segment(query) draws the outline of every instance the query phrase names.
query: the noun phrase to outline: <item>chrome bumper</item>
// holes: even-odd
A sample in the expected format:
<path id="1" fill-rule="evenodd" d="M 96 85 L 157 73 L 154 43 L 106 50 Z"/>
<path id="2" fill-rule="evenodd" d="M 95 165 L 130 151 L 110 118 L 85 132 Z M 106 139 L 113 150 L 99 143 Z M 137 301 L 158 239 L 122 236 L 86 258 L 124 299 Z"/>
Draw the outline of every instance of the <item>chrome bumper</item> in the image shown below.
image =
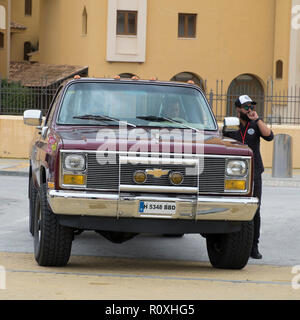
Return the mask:
<path id="1" fill-rule="evenodd" d="M 175 219 L 200 220 L 214 220 L 237 221 L 251 221 L 255 215 L 258 205 L 258 198 L 250 197 L 199 196 L 198 198 L 186 197 L 182 196 L 170 197 L 153 195 L 145 196 L 133 196 L 114 194 L 78 191 L 64 191 L 48 190 L 48 202 L 54 214 L 104 217 L 149 218 Z M 173 214 L 144 214 L 139 213 L 139 207 L 140 201 L 147 201 L 176 202 L 176 212 Z"/>

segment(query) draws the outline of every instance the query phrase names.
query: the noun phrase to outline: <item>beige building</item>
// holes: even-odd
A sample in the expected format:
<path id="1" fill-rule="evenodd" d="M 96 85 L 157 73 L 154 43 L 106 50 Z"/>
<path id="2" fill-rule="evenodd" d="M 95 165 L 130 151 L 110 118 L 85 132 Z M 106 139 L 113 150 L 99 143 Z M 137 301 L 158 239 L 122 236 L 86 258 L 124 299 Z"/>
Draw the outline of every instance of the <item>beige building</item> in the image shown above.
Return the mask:
<path id="1" fill-rule="evenodd" d="M 220 80 L 218 89 L 222 89 L 223 93 L 235 93 L 248 84 L 261 95 L 279 92 L 296 86 L 300 87 L 300 0 L 106 0 L 32 0 L 32 17 L 25 14 L 25 0 L 0 0 L 0 73 L 2 77 L 8 74 L 8 64 L 10 60 L 24 61 L 24 42 L 30 42 L 35 47 L 39 38 L 39 54 L 30 55 L 30 61 L 39 61 L 41 67 L 37 64 L 27 64 L 21 73 L 16 72 L 14 78 L 21 80 L 25 77 L 32 87 L 31 80 L 33 75 L 47 74 L 53 82 L 76 73 L 85 73 L 88 67 L 89 75 L 99 77 L 111 77 L 115 75 L 129 76 L 136 75 L 144 79 L 155 77 L 161 80 L 193 80 L 204 88 L 209 96 L 210 90 L 214 90 L 214 108 L 219 92 L 215 91 L 216 80 Z M 11 139 L 0 139 L 6 145 L 0 146 L 0 156 L 9 157 L 28 157 L 28 147 L 34 127 L 30 132 L 23 126 L 21 117 L 0 116 L 0 136 L 11 137 Z M 299 139 L 299 126 L 276 126 L 272 127 L 275 134 L 284 133 L 290 134 L 296 143 Z M 272 144 L 262 142 L 263 159 L 266 167 L 272 167 Z M 293 162 L 294 168 L 300 168 L 299 150 L 294 147 Z M 279 108 L 289 108 L 289 103 L 278 103 Z M 264 111 L 267 114 L 270 103 L 266 103 Z M 228 113 L 225 102 L 221 107 Z M 272 108 L 278 106 L 272 101 Z"/>
<path id="2" fill-rule="evenodd" d="M 0 0 L 0 74 L 3 79 L 9 76 L 9 62 L 17 62 L 29 60 L 30 56 L 29 53 L 38 50 L 39 28 L 39 10 L 40 12 L 39 4 L 40 0 Z"/>
<path id="3" fill-rule="evenodd" d="M 177 0 L 41 0 L 40 48 L 39 57 L 41 63 L 58 64 L 85 65 L 89 67 L 89 76 L 111 77 L 117 74 L 127 76 L 136 75 L 144 79 L 155 77 L 161 80 L 175 79 L 185 81 L 191 78 L 209 92 L 211 88 L 215 89 L 217 79 L 222 80 L 222 90 L 233 94 L 248 84 L 256 95 L 266 95 L 267 91 L 278 92 L 300 82 L 300 70 L 296 71 L 299 76 L 293 76 L 295 59 L 300 63 L 300 59 L 293 48 L 300 46 L 300 41 L 294 39 L 299 37 L 300 32 L 296 33 L 291 29 L 292 10 L 298 0 L 191 0 L 187 1 Z M 271 78 L 275 81 L 267 83 Z"/>
<path id="4" fill-rule="evenodd" d="M 0 48 L 2 32 L 3 47 L 0 51 L 0 73 L 7 68 L 8 61 L 22 61 L 27 58 L 42 64 L 82 66 L 88 66 L 90 76 L 103 77 L 111 77 L 115 75 L 129 76 L 136 75 L 144 79 L 155 77 L 161 80 L 174 80 L 185 81 L 191 78 L 208 92 L 212 90 L 234 95 L 246 86 L 250 88 L 250 95 L 265 96 L 271 93 L 284 92 L 289 87 L 300 85 L 300 31 L 292 27 L 293 23 L 298 26 L 298 13 L 300 16 L 300 0 L 191 0 L 187 1 L 175 0 L 0 0 L 0 4 L 10 11 L 10 25 L 4 30 L 0 28 Z M 232 103 L 221 105 L 226 115 L 232 111 Z M 260 113 L 268 114 L 270 106 L 260 105 Z M 26 54 L 31 50 L 36 50 L 39 41 L 39 51 L 34 54 Z M 6 35 L 9 27 L 11 36 L 9 44 Z M 216 80 L 220 80 L 216 90 Z M 6 45 L 10 46 L 8 55 Z"/>
<path id="5" fill-rule="evenodd" d="M 223 78 L 225 86 L 229 86 L 232 80 L 243 74 L 251 74 L 265 86 L 268 78 L 276 78 L 276 61 L 282 61 L 282 72 L 276 85 L 284 88 L 288 83 L 291 12 L 292 0 L 192 0 L 188 1 L 176 0 L 97 0 L 41 0 L 40 51 L 40 62 L 80 64 L 89 65 L 90 76 L 111 76 L 115 74 L 128 73 L 135 74 L 143 78 L 154 76 L 167 80 L 182 72 L 191 72 L 201 79 L 207 79 L 211 87 L 216 79 Z"/>
<path id="6" fill-rule="evenodd" d="M 10 37 L 8 36 L 10 33 L 10 13 L 11 9 L 10 2 L 9 0 L 0 0 L 0 74 L 1 78 L 5 78 L 8 76 L 9 72 L 9 66 L 10 58 L 9 54 L 10 50 Z"/>

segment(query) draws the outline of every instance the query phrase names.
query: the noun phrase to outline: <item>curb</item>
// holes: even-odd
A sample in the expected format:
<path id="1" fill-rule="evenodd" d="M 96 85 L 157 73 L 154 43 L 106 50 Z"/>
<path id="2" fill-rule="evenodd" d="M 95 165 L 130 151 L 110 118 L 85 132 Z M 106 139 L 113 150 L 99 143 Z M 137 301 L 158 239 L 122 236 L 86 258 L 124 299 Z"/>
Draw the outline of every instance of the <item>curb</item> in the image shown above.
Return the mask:
<path id="1" fill-rule="evenodd" d="M 0 176 L 13 176 L 28 177 L 29 173 L 30 172 L 14 171 L 8 171 L 0 170 Z"/>
<path id="2" fill-rule="evenodd" d="M 262 182 L 263 186 L 267 186 L 282 187 L 295 187 L 300 188 L 300 181 L 298 180 L 279 180 L 273 180 L 273 181 L 269 179 L 263 179 Z"/>

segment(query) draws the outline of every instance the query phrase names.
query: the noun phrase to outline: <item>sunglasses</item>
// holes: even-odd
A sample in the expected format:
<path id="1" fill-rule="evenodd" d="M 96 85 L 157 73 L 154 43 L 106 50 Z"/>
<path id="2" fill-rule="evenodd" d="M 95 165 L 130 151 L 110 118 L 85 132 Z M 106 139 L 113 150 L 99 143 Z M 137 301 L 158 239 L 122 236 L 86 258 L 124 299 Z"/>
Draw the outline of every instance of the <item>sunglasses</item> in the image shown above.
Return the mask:
<path id="1" fill-rule="evenodd" d="M 254 110 L 254 106 L 252 105 L 247 105 L 242 107 L 247 111 L 250 110 L 248 109 Z"/>

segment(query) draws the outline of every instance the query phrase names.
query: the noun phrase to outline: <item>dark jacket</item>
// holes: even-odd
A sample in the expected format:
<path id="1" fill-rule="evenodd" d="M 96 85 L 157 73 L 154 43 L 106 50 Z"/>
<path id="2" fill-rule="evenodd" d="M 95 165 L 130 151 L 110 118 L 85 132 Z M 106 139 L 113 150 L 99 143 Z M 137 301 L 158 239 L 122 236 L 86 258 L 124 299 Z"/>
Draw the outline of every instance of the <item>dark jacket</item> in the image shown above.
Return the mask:
<path id="1" fill-rule="evenodd" d="M 244 138 L 244 144 L 248 145 L 252 150 L 254 154 L 254 178 L 258 178 L 264 171 L 263 163 L 260 151 L 260 137 L 267 141 L 272 141 L 274 137 L 272 130 L 270 136 L 266 137 L 263 136 L 260 131 L 258 125 L 255 121 L 249 121 L 244 127 L 241 123 L 239 130 L 232 132 L 223 132 L 224 136 L 226 136 L 241 142 L 243 143 L 243 136 Z M 245 132 L 246 130 L 247 128 L 247 132 Z"/>

